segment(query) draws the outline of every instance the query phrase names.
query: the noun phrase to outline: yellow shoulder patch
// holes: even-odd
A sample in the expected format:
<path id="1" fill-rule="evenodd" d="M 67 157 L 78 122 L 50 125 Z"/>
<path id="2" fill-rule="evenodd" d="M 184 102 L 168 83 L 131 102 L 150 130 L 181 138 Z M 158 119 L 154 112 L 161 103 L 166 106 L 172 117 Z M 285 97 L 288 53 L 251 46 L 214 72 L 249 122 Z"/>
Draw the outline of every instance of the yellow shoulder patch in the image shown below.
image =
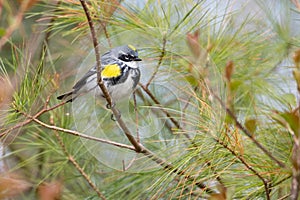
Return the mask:
<path id="1" fill-rule="evenodd" d="M 106 65 L 103 70 L 102 69 L 101 76 L 102 76 L 106 78 L 111 78 L 116 77 L 121 75 L 121 71 L 120 67 L 116 64 L 111 64 L 113 65 Z"/>
<path id="2" fill-rule="evenodd" d="M 132 45 L 129 44 L 128 47 L 134 51 L 136 51 L 136 48 Z"/>

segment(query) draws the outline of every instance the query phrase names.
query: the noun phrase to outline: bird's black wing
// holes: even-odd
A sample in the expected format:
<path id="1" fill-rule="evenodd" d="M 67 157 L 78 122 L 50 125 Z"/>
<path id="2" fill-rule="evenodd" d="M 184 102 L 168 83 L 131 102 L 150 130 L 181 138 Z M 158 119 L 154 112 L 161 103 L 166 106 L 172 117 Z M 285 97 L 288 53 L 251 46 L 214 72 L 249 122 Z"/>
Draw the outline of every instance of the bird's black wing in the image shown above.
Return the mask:
<path id="1" fill-rule="evenodd" d="M 87 72 L 73 87 L 73 89 L 75 92 L 79 90 L 85 85 L 87 84 L 87 81 L 94 81 L 90 77 L 96 74 L 97 74 L 97 67 L 95 66 Z M 105 53 L 101 56 L 101 61 L 102 69 L 102 71 L 104 67 L 103 66 L 110 64 L 115 64 L 114 60 L 112 59 L 110 55 L 111 51 L 109 51 Z M 96 84 L 96 81 L 95 82 Z"/>
<path id="2" fill-rule="evenodd" d="M 73 87 L 72 91 L 70 91 L 61 95 L 57 97 L 57 99 L 62 100 L 66 100 L 66 102 L 71 102 L 76 98 L 77 98 L 79 94 L 76 93 L 87 84 L 87 81 L 90 81 L 94 79 L 90 76 L 96 75 L 95 76 L 97 79 L 96 72 L 97 74 L 95 67 L 94 67 L 85 74 Z M 96 86 L 96 83 L 95 84 Z"/>
<path id="3" fill-rule="evenodd" d="M 67 102 L 71 102 L 80 95 L 80 92 L 78 93 L 79 90 L 84 89 L 85 86 L 89 83 L 95 81 L 95 88 L 97 85 L 97 69 L 95 65 L 94 67 L 89 70 L 79 81 L 77 81 L 73 87 L 72 91 L 70 91 L 57 97 L 57 99 L 62 100 L 66 100 Z M 109 51 L 104 54 L 103 54 L 101 58 L 101 62 L 102 66 L 105 65 L 109 64 L 112 60 L 111 56 L 110 55 L 111 51 Z M 90 87 L 89 91 L 91 89 Z"/>
<path id="4" fill-rule="evenodd" d="M 76 91 L 80 90 L 83 86 L 85 86 L 89 78 L 94 75 L 97 74 L 97 71 L 95 67 L 94 67 L 88 71 L 81 79 L 77 82 L 76 83 L 73 87 L 73 90 Z"/>

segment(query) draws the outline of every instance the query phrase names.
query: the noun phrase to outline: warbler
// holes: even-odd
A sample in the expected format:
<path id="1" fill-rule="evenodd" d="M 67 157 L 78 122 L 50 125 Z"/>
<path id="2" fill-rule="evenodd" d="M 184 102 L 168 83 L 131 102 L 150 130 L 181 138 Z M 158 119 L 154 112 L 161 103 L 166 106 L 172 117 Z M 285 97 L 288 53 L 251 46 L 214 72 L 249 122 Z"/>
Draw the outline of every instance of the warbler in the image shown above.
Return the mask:
<path id="1" fill-rule="evenodd" d="M 118 101 L 130 96 L 129 95 L 133 92 L 137 85 L 140 79 L 141 74 L 138 63 L 138 62 L 143 60 L 138 57 L 137 49 L 131 45 L 124 45 L 122 46 L 116 47 L 103 54 L 101 57 L 101 77 L 113 101 Z M 72 90 L 68 92 L 57 97 L 57 99 L 66 101 L 67 102 L 71 102 L 78 97 L 87 93 L 91 91 L 96 90 L 96 94 L 103 98 L 104 98 L 103 92 L 98 85 L 97 78 L 97 68 L 98 67 L 94 66 L 73 86 Z"/>

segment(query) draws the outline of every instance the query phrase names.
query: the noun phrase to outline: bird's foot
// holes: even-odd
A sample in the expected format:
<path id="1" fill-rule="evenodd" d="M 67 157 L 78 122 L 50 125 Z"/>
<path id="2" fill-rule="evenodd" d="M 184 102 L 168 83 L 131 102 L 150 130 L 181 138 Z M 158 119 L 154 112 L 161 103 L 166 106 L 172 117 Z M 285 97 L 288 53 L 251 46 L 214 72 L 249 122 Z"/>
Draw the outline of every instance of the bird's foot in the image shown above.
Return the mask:
<path id="1" fill-rule="evenodd" d="M 111 108 L 115 107 L 116 104 L 113 102 L 111 104 L 107 103 L 106 106 L 107 109 L 113 109 Z"/>
<path id="2" fill-rule="evenodd" d="M 111 120 L 116 121 L 121 117 L 121 113 L 118 109 L 117 111 L 117 115 L 116 116 L 113 114 L 111 114 Z"/>

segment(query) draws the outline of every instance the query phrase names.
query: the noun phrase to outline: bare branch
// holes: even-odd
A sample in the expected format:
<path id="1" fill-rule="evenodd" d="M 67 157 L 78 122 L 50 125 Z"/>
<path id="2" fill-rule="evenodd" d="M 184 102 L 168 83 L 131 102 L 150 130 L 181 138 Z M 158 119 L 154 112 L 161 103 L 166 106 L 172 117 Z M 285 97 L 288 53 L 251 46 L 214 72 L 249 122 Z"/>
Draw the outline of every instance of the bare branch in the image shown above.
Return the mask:
<path id="1" fill-rule="evenodd" d="M 12 127 L 6 130 L 0 134 L 0 138 L 2 138 L 8 134 L 9 133 L 16 129 L 20 128 L 28 124 L 34 120 L 32 119 L 28 119 L 24 121 L 19 123 Z M 55 109 L 65 104 L 67 102 L 62 102 L 60 103 L 55 105 L 49 108 L 48 109 L 45 105 L 44 107 L 45 108 L 41 110 L 33 116 L 33 118 L 37 118 L 44 113 Z M 17 110 L 16 105 L 15 108 L 16 112 L 20 112 L 21 111 Z M 46 102 L 47 104 L 47 101 Z"/>
<path id="2" fill-rule="evenodd" d="M 140 83 L 139 84 L 140 86 L 147 94 L 153 101 L 158 106 L 162 109 L 160 109 L 164 114 L 165 112 L 165 114 L 170 121 L 174 124 L 177 129 L 182 130 L 182 128 L 179 122 L 173 117 L 171 115 L 166 109 L 164 109 L 162 105 L 159 101 L 152 93 L 147 87 L 148 86 L 145 86 Z M 193 142 L 191 137 L 186 133 L 183 132 L 183 135 L 195 146 L 196 146 Z"/>
<path id="3" fill-rule="evenodd" d="M 102 200 L 106 200 L 105 196 L 100 192 L 96 186 L 85 172 L 83 169 L 74 158 L 67 150 L 63 142 L 63 141 L 57 132 L 55 130 L 55 134 L 62 149 L 65 154 L 70 162 L 74 165 L 74 166 L 85 179 L 92 188 Z"/>
<path id="4" fill-rule="evenodd" d="M 164 35 L 163 38 L 162 44 L 163 44 L 160 57 L 159 58 L 157 65 L 155 68 L 155 70 L 145 86 L 148 89 L 149 86 L 155 77 L 158 72 L 159 69 L 162 63 L 163 59 L 165 55 L 166 49 L 166 35 Z"/>
<path id="5" fill-rule="evenodd" d="M 135 117 L 136 131 L 136 137 L 138 142 L 140 142 L 139 131 L 139 129 L 138 124 L 139 122 L 138 117 L 139 119 L 137 105 L 136 96 L 136 92 L 133 93 L 134 107 Z"/>
<path id="6" fill-rule="evenodd" d="M 269 181 L 265 179 L 249 164 L 246 161 L 242 156 L 238 154 L 233 150 L 226 144 L 224 142 L 217 138 L 214 138 L 215 141 L 221 145 L 226 149 L 233 155 L 249 170 L 255 175 L 263 182 L 265 190 L 266 196 L 267 199 L 270 200 L 270 194 L 271 190 L 269 186 Z"/>
<path id="7" fill-rule="evenodd" d="M 212 90 L 208 89 L 211 91 L 209 91 L 217 100 L 220 104 L 225 110 L 229 116 L 233 119 L 236 125 L 241 131 L 245 133 L 245 135 L 249 137 L 256 146 L 260 149 L 270 158 L 275 162 L 281 167 L 284 168 L 286 167 L 285 164 L 280 161 L 276 158 L 260 143 L 256 140 L 246 127 L 245 127 L 240 123 L 235 115 L 225 104 L 220 98 L 219 96 L 215 94 Z"/>
<path id="8" fill-rule="evenodd" d="M 59 131 L 66 133 L 83 138 L 90 140 L 91 140 L 103 143 L 108 144 L 122 148 L 128 149 L 130 150 L 134 150 L 135 152 L 135 148 L 131 146 L 120 143 L 115 142 L 99 138 L 91 136 L 81 133 L 77 131 L 66 129 L 52 125 L 47 124 L 25 113 L 22 113 L 37 123 L 46 128 L 54 130 Z"/>
<path id="9" fill-rule="evenodd" d="M 150 158 L 165 169 L 171 171 L 171 172 L 176 174 L 180 176 L 182 176 L 187 180 L 195 183 L 195 185 L 202 189 L 204 191 L 211 194 L 212 193 L 214 193 L 214 191 L 206 186 L 206 185 L 200 182 L 195 182 L 195 178 L 192 177 L 188 175 L 183 171 L 176 168 L 171 164 L 168 163 L 162 159 L 157 156 L 149 150 L 145 148 L 144 148 L 142 152 L 145 155 Z"/>
<path id="10" fill-rule="evenodd" d="M 161 111 L 164 112 L 168 119 L 170 119 L 177 129 L 181 129 L 181 127 L 178 121 L 175 121 L 177 120 L 173 118 L 169 113 L 169 112 L 164 109 L 163 109 L 162 105 L 158 100 L 147 87 L 147 86 L 142 85 L 144 84 L 139 83 L 139 85 L 147 94 L 153 101 L 156 104 L 160 107 L 161 107 Z"/>
<path id="11" fill-rule="evenodd" d="M 87 18 L 90 29 L 91 34 L 94 48 L 95 52 L 96 59 L 97 75 L 97 80 L 98 84 L 106 99 L 108 104 L 112 107 L 112 100 L 105 86 L 101 77 L 101 61 L 100 57 L 99 48 L 98 42 L 95 30 L 94 25 L 87 6 L 85 0 L 80 0 L 82 6 L 84 11 Z"/>

